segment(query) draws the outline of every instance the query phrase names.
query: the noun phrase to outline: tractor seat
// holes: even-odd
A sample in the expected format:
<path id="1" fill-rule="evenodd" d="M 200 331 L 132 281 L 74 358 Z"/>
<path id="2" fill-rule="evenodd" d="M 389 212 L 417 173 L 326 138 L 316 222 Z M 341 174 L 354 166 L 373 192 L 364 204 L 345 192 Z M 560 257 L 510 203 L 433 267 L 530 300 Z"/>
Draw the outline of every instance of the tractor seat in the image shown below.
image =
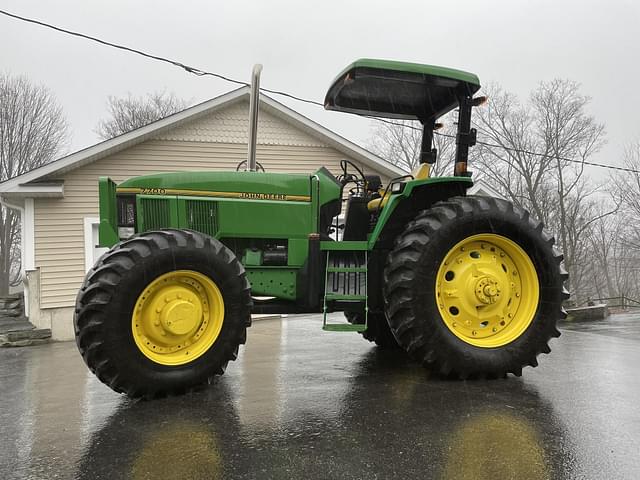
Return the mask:
<path id="1" fill-rule="evenodd" d="M 382 194 L 385 195 L 378 198 L 372 200 L 367 203 L 367 207 L 368 211 L 372 213 L 382 209 L 387 203 L 391 195 L 391 191 L 387 191 L 385 194 L 383 190 Z M 411 174 L 414 180 L 420 180 L 424 179 L 429 178 L 430 170 L 430 164 L 426 163 L 422 163 L 417 166 L 412 172 Z"/>

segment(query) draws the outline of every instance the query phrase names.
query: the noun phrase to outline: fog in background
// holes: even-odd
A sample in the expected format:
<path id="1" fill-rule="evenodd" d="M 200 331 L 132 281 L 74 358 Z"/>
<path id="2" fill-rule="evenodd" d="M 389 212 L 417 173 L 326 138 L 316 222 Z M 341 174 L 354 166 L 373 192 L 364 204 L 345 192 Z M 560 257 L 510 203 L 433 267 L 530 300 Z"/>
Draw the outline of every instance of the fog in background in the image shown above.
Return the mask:
<path id="1" fill-rule="evenodd" d="M 360 56 L 437 64 L 477 73 L 483 84 L 497 80 L 505 89 L 526 97 L 539 81 L 558 77 L 573 79 L 582 83 L 582 92 L 593 97 L 592 112 L 607 127 L 608 144 L 593 160 L 618 165 L 624 144 L 640 136 L 640 125 L 636 119 L 640 96 L 635 80 L 639 77 L 640 43 L 638 39 L 640 3 L 631 1 L 470 1 L 448 2 L 407 1 L 323 2 L 274 0 L 267 2 L 192 1 L 188 2 L 112 0 L 108 2 L 7 0 L 0 2 L 1 9 L 120 43 L 206 70 L 248 81 L 253 63 L 263 63 L 262 86 L 321 101 L 329 84 L 340 70 Z M 0 70 L 23 75 L 50 88 L 65 110 L 72 132 L 71 151 L 98 142 L 95 126 L 106 114 L 107 96 L 141 95 L 164 89 L 194 103 L 209 99 L 237 87 L 210 77 L 197 77 L 175 67 L 5 17 L 0 17 Z M 371 135 L 371 121 L 274 96 L 274 98 L 358 143 L 365 144 Z"/>

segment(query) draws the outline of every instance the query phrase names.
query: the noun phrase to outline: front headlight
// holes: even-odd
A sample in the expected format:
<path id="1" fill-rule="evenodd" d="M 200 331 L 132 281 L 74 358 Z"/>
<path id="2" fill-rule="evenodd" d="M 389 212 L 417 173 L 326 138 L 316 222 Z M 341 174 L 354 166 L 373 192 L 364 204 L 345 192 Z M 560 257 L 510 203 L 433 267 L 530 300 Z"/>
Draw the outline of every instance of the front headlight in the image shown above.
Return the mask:
<path id="1" fill-rule="evenodd" d="M 121 240 L 125 240 L 135 235 L 135 228 L 133 227 L 118 227 L 118 235 L 120 239 Z"/>
<path id="2" fill-rule="evenodd" d="M 391 185 L 391 192 L 394 194 L 400 193 L 403 191 L 406 184 L 403 182 L 396 182 Z"/>
<path id="3" fill-rule="evenodd" d="M 118 195 L 117 198 L 118 222 L 118 226 L 135 226 L 136 197 L 133 195 L 122 196 Z"/>
<path id="4" fill-rule="evenodd" d="M 136 199 L 135 195 L 117 195 L 118 236 L 121 240 L 129 238 L 135 234 L 136 214 Z"/>

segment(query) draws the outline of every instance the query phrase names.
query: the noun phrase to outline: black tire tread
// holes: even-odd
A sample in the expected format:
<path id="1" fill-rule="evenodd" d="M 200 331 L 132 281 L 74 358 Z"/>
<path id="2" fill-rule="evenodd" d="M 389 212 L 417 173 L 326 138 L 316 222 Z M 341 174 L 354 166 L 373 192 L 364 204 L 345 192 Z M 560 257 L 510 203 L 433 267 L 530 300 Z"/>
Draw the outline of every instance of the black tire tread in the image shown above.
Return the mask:
<path id="1" fill-rule="evenodd" d="M 168 229 L 148 232 L 117 244 L 103 255 L 87 274 L 83 285 L 78 293 L 74 315 L 74 327 L 77 346 L 88 368 L 104 383 L 117 392 L 126 394 L 134 398 L 139 397 L 152 398 L 181 394 L 212 382 L 215 376 L 223 374 L 228 362 L 237 359 L 238 344 L 224 344 L 223 363 L 201 382 L 180 387 L 168 391 L 141 388 L 137 385 L 123 378 L 113 364 L 113 359 L 104 347 L 101 333 L 107 326 L 108 320 L 104 313 L 105 306 L 116 300 L 116 290 L 121 279 L 134 268 L 137 262 L 159 251 L 175 247 L 188 248 L 198 250 L 209 249 L 233 269 L 233 276 L 244 284 L 240 296 L 245 299 L 241 308 L 245 320 L 238 328 L 236 335 L 240 344 L 246 343 L 246 328 L 251 325 L 250 312 L 252 305 L 249 282 L 246 278 L 244 268 L 231 251 L 218 241 L 204 234 L 188 230 Z"/>
<path id="2" fill-rule="evenodd" d="M 537 366 L 536 357 L 541 353 L 548 354 L 551 350 L 548 343 L 551 338 L 561 336 L 556 326 L 556 320 L 566 318 L 566 313 L 562 307 L 562 301 L 569 296 L 562 284 L 568 277 L 561 264 L 563 257 L 554 247 L 555 239 L 544 232 L 542 223 L 531 218 L 526 211 L 504 200 L 487 197 L 466 196 L 453 198 L 436 204 L 429 209 L 421 211 L 396 240 L 394 248 L 388 258 L 384 273 L 384 290 L 385 306 L 390 325 L 400 345 L 405 348 L 410 356 L 441 375 L 462 378 L 491 378 L 502 377 L 508 373 L 520 376 L 525 365 Z M 553 275 L 558 281 L 560 293 L 554 303 L 555 317 L 549 321 L 536 324 L 535 345 L 530 345 L 518 351 L 511 344 L 505 347 L 510 359 L 503 367 L 484 370 L 480 367 L 474 367 L 473 351 L 462 353 L 468 358 L 453 358 L 440 348 L 438 335 L 425 335 L 421 327 L 422 319 L 418 312 L 412 308 L 413 292 L 418 264 L 425 249 L 430 248 L 440 229 L 464 217 L 469 218 L 475 212 L 492 212 L 512 219 L 520 227 L 537 234 L 553 257 L 556 270 Z"/>

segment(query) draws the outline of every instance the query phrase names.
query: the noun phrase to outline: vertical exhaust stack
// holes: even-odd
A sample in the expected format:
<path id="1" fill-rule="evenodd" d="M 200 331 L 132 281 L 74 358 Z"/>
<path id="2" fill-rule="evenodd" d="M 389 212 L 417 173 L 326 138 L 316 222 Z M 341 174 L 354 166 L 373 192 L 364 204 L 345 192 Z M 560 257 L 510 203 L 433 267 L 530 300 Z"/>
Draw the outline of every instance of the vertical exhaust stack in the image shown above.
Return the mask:
<path id="1" fill-rule="evenodd" d="M 260 84 L 260 77 L 263 66 L 260 64 L 256 64 L 253 68 L 251 82 L 250 98 L 249 121 L 248 155 L 246 171 L 256 171 L 256 156 L 257 134 L 259 106 Z"/>

